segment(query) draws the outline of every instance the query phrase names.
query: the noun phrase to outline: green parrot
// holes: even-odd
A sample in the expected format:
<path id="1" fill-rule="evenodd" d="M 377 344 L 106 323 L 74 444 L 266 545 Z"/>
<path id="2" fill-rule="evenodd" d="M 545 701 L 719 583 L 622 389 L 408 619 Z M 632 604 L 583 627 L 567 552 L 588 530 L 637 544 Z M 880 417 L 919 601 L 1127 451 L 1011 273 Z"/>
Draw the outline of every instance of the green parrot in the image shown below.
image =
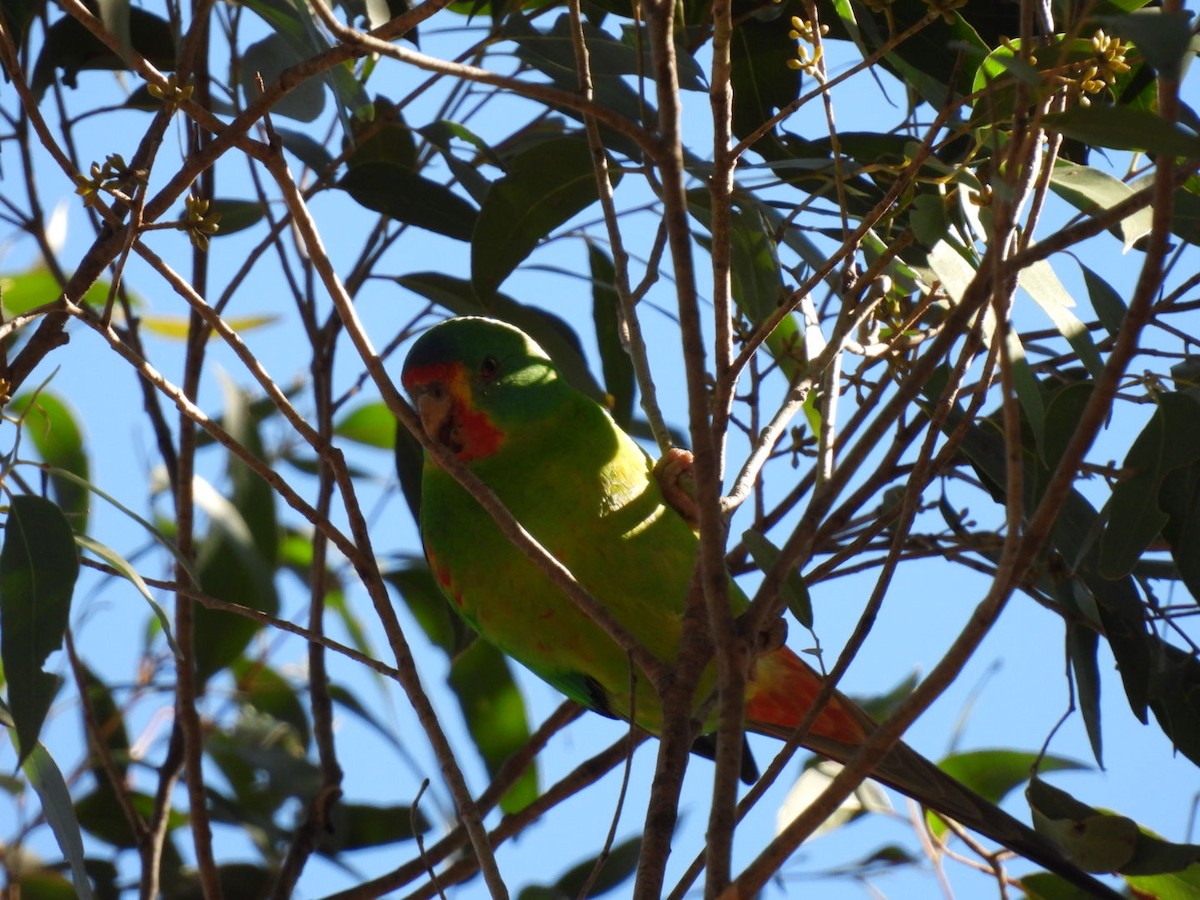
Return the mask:
<path id="1" fill-rule="evenodd" d="M 501 322 L 479 316 L 447 320 L 424 333 L 409 351 L 401 376 L 429 437 L 449 450 L 495 492 L 510 512 L 647 651 L 668 664 L 677 656 L 685 603 L 697 558 L 698 537 L 686 518 L 665 497 L 652 460 L 595 401 L 566 384 L 548 355 L 522 331 Z M 479 635 L 575 701 L 606 716 L 629 719 L 650 733 L 662 732 L 661 702 L 647 679 L 631 673 L 628 655 L 503 535 L 488 513 L 427 454 L 422 475 L 420 526 L 427 560 L 446 599 Z M 897 744 L 872 773 L 874 778 L 1045 867 L 1098 897 L 1120 896 L 1068 861 L 1055 845 L 970 790 L 904 744 Z M 821 677 L 784 645 L 757 658 L 747 686 L 745 713 L 747 730 L 786 739 L 808 711 L 822 685 Z M 836 761 L 847 761 L 876 725 L 850 698 L 836 692 L 805 736 L 804 746 Z M 715 690 L 714 665 L 708 665 L 695 694 L 701 701 Z M 737 612 L 746 607 L 747 599 L 731 581 L 730 593 Z"/>

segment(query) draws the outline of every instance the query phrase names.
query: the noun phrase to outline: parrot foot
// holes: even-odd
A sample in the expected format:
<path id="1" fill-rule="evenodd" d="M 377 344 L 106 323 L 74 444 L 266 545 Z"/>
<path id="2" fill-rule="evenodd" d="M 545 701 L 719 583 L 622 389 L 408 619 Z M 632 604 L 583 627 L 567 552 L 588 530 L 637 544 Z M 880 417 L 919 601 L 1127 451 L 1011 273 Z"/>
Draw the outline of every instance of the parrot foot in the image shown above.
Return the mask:
<path id="1" fill-rule="evenodd" d="M 699 524 L 695 496 L 695 485 L 692 475 L 693 455 L 690 451 L 680 448 L 671 448 L 657 462 L 654 467 L 654 473 L 667 504 L 681 516 L 693 530 L 697 530 Z"/>

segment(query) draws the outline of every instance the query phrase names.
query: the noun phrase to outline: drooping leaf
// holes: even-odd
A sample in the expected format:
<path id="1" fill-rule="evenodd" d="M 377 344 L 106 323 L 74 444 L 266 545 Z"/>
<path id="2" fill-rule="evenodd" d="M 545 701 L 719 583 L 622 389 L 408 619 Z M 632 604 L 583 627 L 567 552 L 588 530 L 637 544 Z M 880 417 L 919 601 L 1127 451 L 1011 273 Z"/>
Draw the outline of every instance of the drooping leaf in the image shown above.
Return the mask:
<path id="1" fill-rule="evenodd" d="M 71 89 L 76 87 L 78 73 L 85 70 L 123 70 L 129 68 L 128 64 L 70 15 L 64 15 L 50 26 L 35 65 L 30 85 L 38 101 L 54 81 L 56 70 L 62 69 L 62 83 Z M 128 9 L 129 38 L 133 48 L 162 72 L 173 71 L 175 67 L 175 40 L 169 22 L 137 6 Z"/>
<path id="2" fill-rule="evenodd" d="M 1200 139 L 1152 112 L 1125 107 L 1093 104 L 1087 107 L 1076 106 L 1062 113 L 1048 114 L 1044 120 L 1044 127 L 1093 146 L 1122 150 L 1132 150 L 1192 159 L 1200 158 Z"/>
<path id="3" fill-rule="evenodd" d="M 1122 15 L 1100 15 L 1095 17 L 1105 28 L 1123 39 L 1132 41 L 1141 55 L 1161 77 L 1173 79 L 1181 78 L 1185 59 L 1192 47 L 1192 12 L 1184 10 L 1168 12 L 1160 8 L 1148 8 Z"/>
<path id="4" fill-rule="evenodd" d="M 246 229 L 258 223 L 264 216 L 263 205 L 256 200 L 247 200 L 235 198 L 214 198 L 210 204 L 210 213 L 219 215 L 219 229 L 212 237 L 222 238 Z"/>
<path id="5" fill-rule="evenodd" d="M 1058 160 L 1052 172 L 1049 183 L 1052 190 L 1081 211 L 1090 214 L 1098 214 L 1124 200 L 1134 193 L 1134 189 L 1125 183 L 1100 169 L 1078 165 L 1065 160 Z M 1124 250 L 1128 250 L 1141 238 L 1149 233 L 1152 223 L 1152 213 L 1148 206 L 1124 219 L 1117 226 L 1122 237 Z"/>
<path id="6" fill-rule="evenodd" d="M 401 113 L 387 98 L 377 97 L 374 101 L 374 114 L 370 121 L 354 121 L 351 126 L 353 148 L 346 159 L 347 165 L 352 168 L 374 162 L 385 163 L 412 172 L 417 171 L 417 149 L 413 131 L 405 122 Z"/>
<path id="7" fill-rule="evenodd" d="M 501 284 L 530 253 L 557 228 L 593 203 L 598 196 L 590 148 L 585 140 L 575 137 L 560 137 L 538 143 L 513 158 L 506 175 L 492 184 L 482 205 L 472 239 L 471 256 L 472 282 L 476 295 L 486 302 L 494 297 Z M 610 178 L 619 182 L 619 174 L 613 166 Z"/>
<path id="8" fill-rule="evenodd" d="M 1190 760 L 1200 767 L 1200 662 L 1194 656 L 1163 642 L 1153 671 L 1150 707 L 1163 731 L 1171 740 L 1173 745 Z"/>
<path id="9" fill-rule="evenodd" d="M 87 533 L 90 492 L 78 482 L 88 482 L 90 469 L 82 431 L 74 411 L 64 399 L 46 389 L 34 394 L 23 394 L 14 399 L 8 408 L 11 413 L 22 417 L 25 425 L 24 435 L 32 441 L 39 455 L 46 464 L 76 476 L 77 481 L 52 472 L 50 478 L 55 499 L 78 533 Z"/>
<path id="10" fill-rule="evenodd" d="M 39 796 L 43 814 L 71 871 L 74 891 L 80 900 L 89 900 L 93 895 L 85 866 L 84 847 L 80 827 L 65 779 L 54 760 L 39 742 L 32 749 L 23 763 L 22 769 Z"/>
<path id="11" fill-rule="evenodd" d="M 71 526 L 57 505 L 37 495 L 23 494 L 11 496 L 0 555 L 0 656 L 8 687 L 8 703 L 16 730 L 19 763 L 34 750 L 44 719 L 63 679 L 41 669 L 49 654 L 61 647 L 68 624 L 71 600 L 80 565 Z"/>
<path id="12" fill-rule="evenodd" d="M 614 890 L 626 882 L 636 870 L 643 840 L 639 837 L 633 837 L 614 845 L 602 862 L 597 858 L 581 861 L 559 877 L 550 889 L 560 896 L 571 898 L 584 896 L 583 891 L 586 885 L 588 897 L 599 897 Z M 520 900 L 524 900 L 524 890 L 519 896 Z"/>
<path id="13" fill-rule="evenodd" d="M 196 569 L 202 593 L 273 615 L 278 612 L 279 600 L 273 577 L 279 556 L 279 528 L 275 510 L 275 497 L 272 488 L 243 462 L 230 454 L 225 463 L 230 486 L 228 499 L 198 480 L 193 489 L 196 502 L 209 518 L 209 532 L 199 541 Z M 208 609 L 197 603 L 194 610 L 196 668 L 202 683 L 238 658 L 261 627 L 258 622 L 226 611 Z M 259 431 L 258 418 L 247 395 L 226 381 L 224 428 L 255 457 L 266 459 Z"/>
<path id="14" fill-rule="evenodd" d="M 305 57 L 288 38 L 277 33 L 269 35 L 249 46 L 243 51 L 239 70 L 242 75 L 241 86 L 246 105 L 256 102 L 260 94 L 257 79 L 260 74 L 265 85 L 270 85 L 277 80 L 283 71 L 303 61 Z M 312 122 L 320 116 L 325 106 L 325 86 L 321 78 L 310 78 L 301 82 L 276 102 L 271 113 L 304 122 Z"/>
<path id="15" fill-rule="evenodd" d="M 779 587 L 791 614 L 806 628 L 811 630 L 814 622 L 811 598 L 804 580 L 799 571 L 793 569 L 786 574 Z M 766 537 L 759 532 L 752 530 L 743 531 L 742 539 L 756 564 L 764 573 L 773 568 L 781 551 Z"/>
<path id="16" fill-rule="evenodd" d="M 351 195 L 360 205 L 401 222 L 460 240 L 469 240 L 477 226 L 477 214 L 473 206 L 449 188 L 428 179 L 394 163 L 373 161 L 353 166 L 336 185 Z"/>
<path id="17" fill-rule="evenodd" d="M 593 315 L 607 397 L 611 398 L 610 410 L 618 425 L 626 429 L 632 417 L 636 388 L 632 362 L 620 339 L 620 302 L 614 285 L 615 273 L 612 260 L 596 245 L 589 241 L 588 248 L 592 281 Z"/>
<path id="18" fill-rule="evenodd" d="M 328 831 L 324 834 L 318 851 L 328 856 L 335 857 L 342 852 L 384 846 L 401 841 L 412 839 L 416 834 L 428 831 L 431 826 L 424 814 L 406 805 L 383 806 L 357 803 L 338 803 L 333 808 Z"/>
<path id="19" fill-rule="evenodd" d="M 458 700 L 469 730 L 489 772 L 495 774 L 503 763 L 528 742 L 529 730 L 524 701 L 513 679 L 506 659 L 497 649 L 483 641 L 475 641 L 453 659 L 449 676 L 449 683 Z M 524 808 L 538 796 L 536 763 L 532 763 L 500 801 L 500 808 L 507 813 L 514 813 Z"/>
<path id="20" fill-rule="evenodd" d="M 1103 368 L 1103 363 L 1087 328 L 1069 309 L 1075 305 L 1073 299 L 1059 280 L 1048 262 L 1040 260 L 1019 272 L 1019 285 L 1031 296 L 1051 320 L 1055 327 L 1076 353 L 1080 361 L 1093 377 L 1099 377 Z"/>
<path id="21" fill-rule="evenodd" d="M 1158 397 L 1158 409 L 1134 442 L 1124 460 L 1122 479 L 1115 485 L 1108 507 L 1109 521 L 1102 540 L 1102 573 L 1112 579 L 1128 573 L 1149 544 L 1160 534 L 1170 518 L 1162 508 L 1160 499 L 1166 478 L 1172 471 L 1200 463 L 1200 401 L 1185 392 L 1165 392 Z"/>
<path id="22" fill-rule="evenodd" d="M 1117 292 L 1101 277 L 1091 269 L 1081 263 L 1080 266 L 1093 308 L 1101 324 L 1111 336 L 1119 332 L 1127 310 L 1127 305 Z"/>
<path id="23" fill-rule="evenodd" d="M 132 584 L 146 601 L 154 614 L 176 659 L 182 658 L 173 635 L 171 619 L 162 607 L 154 598 L 147 584 L 131 563 L 110 547 L 83 535 L 76 535 L 76 542 L 81 549 L 92 553 L 105 561 L 118 573 Z"/>
<path id="24" fill-rule="evenodd" d="M 786 18 L 782 17 L 768 21 L 752 18 L 740 22 L 734 30 L 730 46 L 731 78 L 733 93 L 732 133 L 741 140 L 765 123 L 778 109 L 787 105 L 798 97 L 801 84 L 801 73 L 786 64 L 796 56 L 796 42 L 790 38 Z"/>

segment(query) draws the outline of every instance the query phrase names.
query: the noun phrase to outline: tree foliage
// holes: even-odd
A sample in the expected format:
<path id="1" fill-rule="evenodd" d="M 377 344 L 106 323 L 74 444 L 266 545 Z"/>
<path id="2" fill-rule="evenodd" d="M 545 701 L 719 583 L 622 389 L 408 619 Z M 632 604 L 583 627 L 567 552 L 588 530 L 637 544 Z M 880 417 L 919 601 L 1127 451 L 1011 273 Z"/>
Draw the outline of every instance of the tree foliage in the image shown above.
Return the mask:
<path id="1" fill-rule="evenodd" d="M 823 662 L 834 682 L 871 656 L 864 643 L 878 614 L 931 570 L 972 575 L 971 609 L 926 676 L 879 700 L 877 746 L 897 737 L 954 683 L 999 618 L 1032 598 L 1059 621 L 1071 714 L 1082 720 L 1096 764 L 1106 757 L 1100 690 L 1122 691 L 1145 741 L 1168 745 L 1200 765 L 1200 663 L 1193 622 L 1200 593 L 1200 136 L 1184 91 L 1197 28 L 1180 1 L 835 0 L 505 3 L 501 0 L 158 2 L 9 0 L 0 9 L 0 213 L 7 231 L 0 261 L 3 531 L 0 553 L 0 646 L 16 775 L 4 781 L 15 805 L 38 798 L 5 836 L 6 878 L 27 896 L 152 896 L 431 895 L 472 879 L 505 897 L 505 843 L 624 763 L 644 736 L 632 734 L 545 781 L 545 745 L 579 716 L 571 705 L 537 721 L 507 660 L 471 634 L 441 598 L 411 533 L 391 524 L 419 507 L 419 423 L 387 374 L 410 337 L 444 315 L 486 314 L 519 325 L 549 350 L 568 379 L 657 452 L 691 447 L 703 548 L 755 591 L 744 634 L 788 615 L 819 649 L 826 586 L 865 574 L 850 638 Z M 576 852 L 518 893 L 523 899 L 624 893 L 752 897 L 869 772 L 865 758 L 835 783 L 813 770 L 796 787 L 820 799 L 746 858 L 730 855 L 740 813 L 765 799 L 736 793 L 738 772 L 706 767 L 708 833 L 674 849 L 693 866 L 665 878 L 683 771 L 662 772 L 648 795 L 625 799 L 645 833 Z M 1197 848 L 1035 779 L 1026 793 L 1034 821 L 1088 868 L 1122 876 L 1146 896 L 1200 896 Z M 1052 734 L 1025 731 L 1026 746 L 954 755 L 945 768 L 989 798 L 1075 762 L 1035 752 Z M 343 795 L 358 760 L 341 720 L 375 740 L 403 774 L 365 796 Z M 844 878 L 918 866 L 920 851 L 890 846 L 842 872 Z M 95 597 L 121 606 L 124 635 L 88 625 Z M 113 418 L 139 437 L 90 441 Z M 71 385 L 90 382 L 104 406 L 78 404 Z M 1026 891 L 1056 896 L 1045 873 L 1025 877 Z M 780 777 L 791 749 L 767 769 L 762 788 Z M 1145 772 L 1148 792 L 1172 788 Z"/>

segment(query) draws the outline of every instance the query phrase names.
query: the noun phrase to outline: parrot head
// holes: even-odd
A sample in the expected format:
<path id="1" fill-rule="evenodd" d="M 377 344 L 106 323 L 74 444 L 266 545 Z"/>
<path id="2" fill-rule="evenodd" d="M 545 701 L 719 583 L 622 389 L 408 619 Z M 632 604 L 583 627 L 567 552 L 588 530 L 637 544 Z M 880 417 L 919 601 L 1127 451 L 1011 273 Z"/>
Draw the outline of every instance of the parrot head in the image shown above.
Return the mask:
<path id="1" fill-rule="evenodd" d="M 521 331 L 500 321 L 481 317 L 461 317 L 445 321 L 425 332 L 412 346 L 402 370 L 402 382 L 412 399 L 427 435 L 453 452 L 464 463 L 492 456 L 523 429 L 561 401 L 570 391 L 545 351 Z"/>

